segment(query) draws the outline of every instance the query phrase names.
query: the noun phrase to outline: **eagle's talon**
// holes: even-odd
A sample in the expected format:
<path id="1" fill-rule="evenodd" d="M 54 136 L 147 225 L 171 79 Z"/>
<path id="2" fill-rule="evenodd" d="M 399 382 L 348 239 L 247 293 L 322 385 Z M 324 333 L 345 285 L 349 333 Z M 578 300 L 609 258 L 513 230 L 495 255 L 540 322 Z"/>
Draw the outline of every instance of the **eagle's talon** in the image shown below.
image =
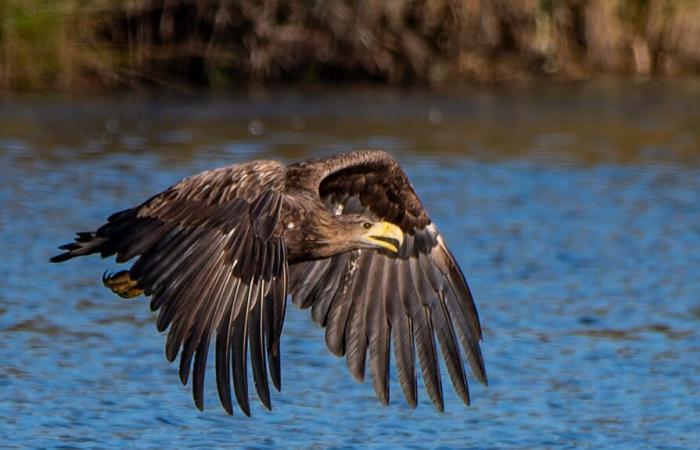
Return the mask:
<path id="1" fill-rule="evenodd" d="M 123 298 L 132 298 L 141 295 L 144 291 L 141 289 L 136 287 L 138 282 L 139 281 L 131 279 L 129 270 L 124 270 L 108 276 L 106 272 L 103 276 L 103 284 L 110 289 L 116 294 Z"/>

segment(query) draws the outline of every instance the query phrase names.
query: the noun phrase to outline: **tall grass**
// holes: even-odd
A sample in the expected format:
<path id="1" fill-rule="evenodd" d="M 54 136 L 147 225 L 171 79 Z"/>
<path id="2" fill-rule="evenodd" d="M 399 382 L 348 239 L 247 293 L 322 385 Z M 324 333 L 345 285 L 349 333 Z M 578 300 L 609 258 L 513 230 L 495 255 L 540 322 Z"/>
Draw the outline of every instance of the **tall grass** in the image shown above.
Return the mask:
<path id="1" fill-rule="evenodd" d="M 250 82 L 306 82 L 371 81 L 394 84 L 436 84 L 460 82 L 505 82 L 540 78 L 579 79 L 601 76 L 673 76 L 700 73 L 700 0 L 391 0 L 319 1 L 247 0 L 227 1 L 213 0 L 0 0 L 0 87 L 20 89 L 106 87 L 144 84 L 207 85 L 237 85 Z"/>

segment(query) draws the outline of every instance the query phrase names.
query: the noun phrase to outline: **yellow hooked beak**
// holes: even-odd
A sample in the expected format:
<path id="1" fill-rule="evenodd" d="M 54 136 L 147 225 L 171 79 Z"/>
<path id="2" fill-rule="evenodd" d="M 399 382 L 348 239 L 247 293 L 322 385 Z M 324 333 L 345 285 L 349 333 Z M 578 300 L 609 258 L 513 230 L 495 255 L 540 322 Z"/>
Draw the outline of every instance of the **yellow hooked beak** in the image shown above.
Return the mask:
<path id="1" fill-rule="evenodd" d="M 388 222 L 383 221 L 373 224 L 364 235 L 364 238 L 373 244 L 386 249 L 392 252 L 397 253 L 403 242 L 403 231 L 397 226 Z"/>

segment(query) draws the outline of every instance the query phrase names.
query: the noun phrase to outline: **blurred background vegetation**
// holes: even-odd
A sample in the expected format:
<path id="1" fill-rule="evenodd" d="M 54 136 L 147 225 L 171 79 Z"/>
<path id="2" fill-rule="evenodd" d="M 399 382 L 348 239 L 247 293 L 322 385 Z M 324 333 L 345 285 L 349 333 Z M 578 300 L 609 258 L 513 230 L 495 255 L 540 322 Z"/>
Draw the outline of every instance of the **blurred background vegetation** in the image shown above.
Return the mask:
<path id="1" fill-rule="evenodd" d="M 395 85 L 452 86 L 456 84 L 526 82 L 539 79 L 576 80 L 604 77 L 679 77 L 700 74 L 700 0 L 357 0 L 353 1 L 213 0 L 0 0 L 0 88 L 19 90 L 54 89 L 96 89 L 158 85 L 177 87 L 204 86 L 235 86 L 262 83 L 372 82 Z"/>

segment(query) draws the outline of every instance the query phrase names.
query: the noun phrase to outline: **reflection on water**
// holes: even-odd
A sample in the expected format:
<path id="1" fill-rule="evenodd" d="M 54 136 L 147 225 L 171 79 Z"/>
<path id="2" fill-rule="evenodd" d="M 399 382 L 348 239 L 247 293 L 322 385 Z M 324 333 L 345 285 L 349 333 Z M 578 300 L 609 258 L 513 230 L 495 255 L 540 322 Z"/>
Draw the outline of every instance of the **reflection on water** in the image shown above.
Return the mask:
<path id="1" fill-rule="evenodd" d="M 4 259 L 0 268 L 0 416 L 3 444 L 39 447 L 156 447 L 168 443 L 183 447 L 244 446 L 251 447 L 412 446 L 477 447 L 694 447 L 700 440 L 700 276 L 700 127 L 700 89 L 696 86 L 641 85 L 615 89 L 606 86 L 553 88 L 521 92 L 477 92 L 457 96 L 389 92 L 265 93 L 243 97 L 88 99 L 7 96 L 0 105 L 0 226 Z M 100 274 L 115 264 L 95 258 L 57 266 L 45 262 L 74 232 L 96 226 L 112 211 L 133 205 L 184 176 L 211 167 L 254 158 L 297 159 L 362 147 L 383 147 L 399 158 L 469 278 L 485 328 L 484 352 L 491 385 L 486 389 L 472 382 L 472 406 L 466 409 L 446 386 L 446 414 L 436 413 L 423 394 L 415 411 L 408 410 L 392 377 L 392 405 L 383 409 L 369 384 L 355 384 L 342 361 L 326 351 L 322 332 L 303 312 L 290 307 L 283 340 L 283 392 L 273 394 L 273 413 L 253 405 L 253 419 L 226 416 L 218 406 L 212 372 L 208 375 L 204 414 L 193 409 L 189 389 L 178 385 L 176 367 L 168 364 L 145 300 L 119 300 L 101 287 Z"/>
<path id="2" fill-rule="evenodd" d="M 522 90 L 475 92 L 457 95 L 385 91 L 296 92 L 290 93 L 264 92 L 242 96 L 206 93 L 191 98 L 131 97 L 124 99 L 84 99 L 22 95 L 8 95 L 0 105 L 0 146 L 41 153 L 46 159 L 80 155 L 85 158 L 110 153 L 129 155 L 146 150 L 170 162 L 191 158 L 204 148 L 223 154 L 259 154 L 262 149 L 274 155 L 283 154 L 291 158 L 303 157 L 311 150 L 343 150 L 360 145 L 429 153 L 469 154 L 480 159 L 523 157 L 581 163 L 622 163 L 698 162 L 698 143 L 700 139 L 700 83 L 670 84 L 646 84 L 635 86 L 606 85 L 546 87 Z"/>

